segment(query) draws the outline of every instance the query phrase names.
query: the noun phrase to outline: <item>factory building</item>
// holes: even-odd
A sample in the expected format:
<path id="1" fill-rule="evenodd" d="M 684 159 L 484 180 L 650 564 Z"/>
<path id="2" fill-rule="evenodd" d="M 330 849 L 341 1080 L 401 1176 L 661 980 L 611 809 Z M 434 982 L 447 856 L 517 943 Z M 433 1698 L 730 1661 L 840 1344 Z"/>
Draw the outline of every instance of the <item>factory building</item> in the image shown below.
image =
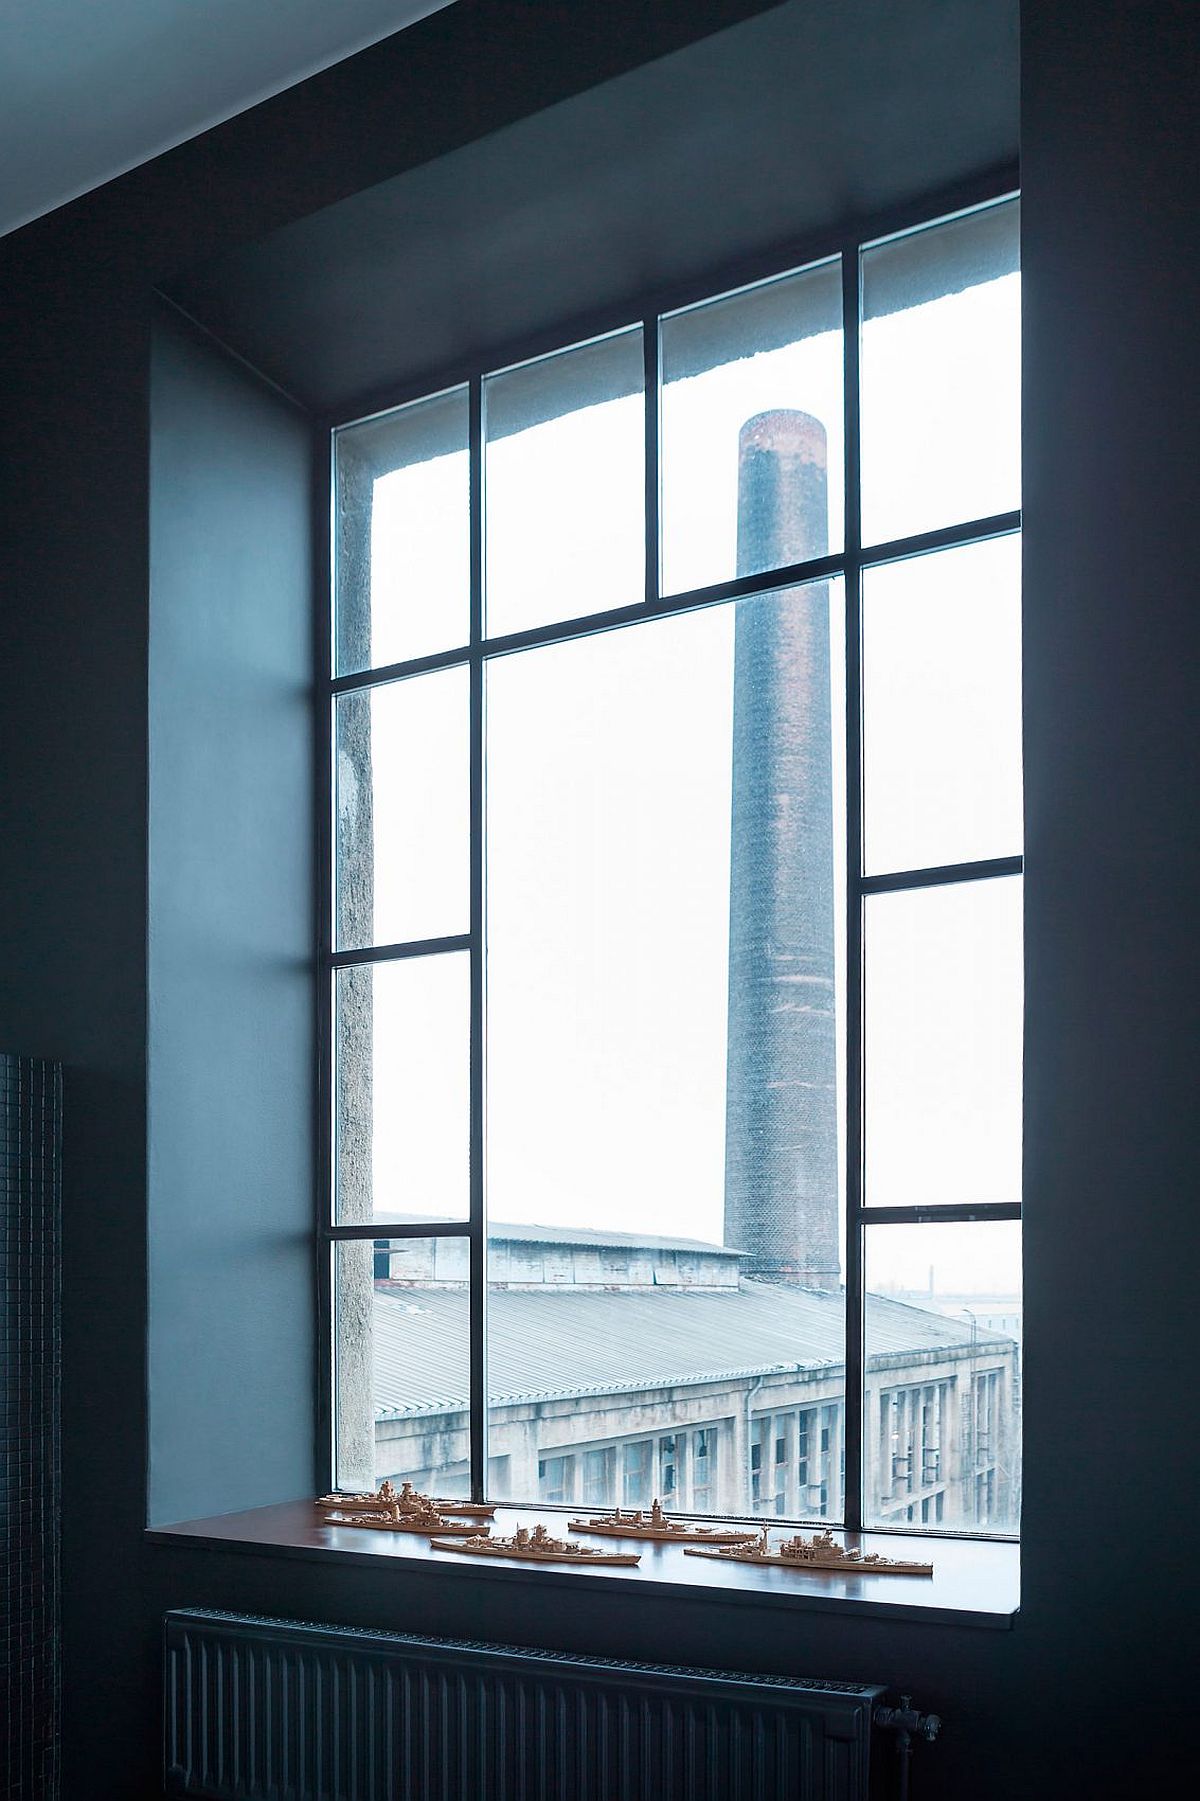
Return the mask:
<path id="1" fill-rule="evenodd" d="M 664 1504 L 698 1512 L 837 1520 L 843 1508 L 844 1297 L 839 1288 L 761 1283 L 744 1274 L 745 1255 L 721 1245 L 553 1227 L 493 1226 L 489 1297 L 489 1488 L 493 1498 L 593 1506 Z M 865 1477 L 868 1517 L 878 1522 L 1010 1530 L 1019 1497 L 1020 1360 L 1015 1337 L 886 1296 L 867 1297 Z M 383 1242 L 375 1249 L 374 1384 L 377 1477 L 406 1478 L 435 1493 L 468 1492 L 468 1246 L 461 1237 Z"/>

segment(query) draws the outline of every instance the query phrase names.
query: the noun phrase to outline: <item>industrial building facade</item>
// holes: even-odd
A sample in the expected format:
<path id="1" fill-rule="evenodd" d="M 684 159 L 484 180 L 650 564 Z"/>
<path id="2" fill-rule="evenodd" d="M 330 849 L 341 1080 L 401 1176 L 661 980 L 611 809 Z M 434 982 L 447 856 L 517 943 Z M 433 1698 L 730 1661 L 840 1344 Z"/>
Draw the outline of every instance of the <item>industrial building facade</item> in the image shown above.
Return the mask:
<path id="1" fill-rule="evenodd" d="M 665 1505 L 698 1513 L 839 1520 L 844 1517 L 844 1294 L 839 1290 L 768 1285 L 739 1275 L 744 1257 L 720 1246 L 545 1227 L 497 1227 L 490 1242 L 495 1277 L 489 1291 L 489 1492 L 492 1498 L 592 1507 Z M 865 1516 L 874 1524 L 1009 1531 L 1015 1523 L 1020 1477 L 1020 1368 L 1017 1338 L 884 1295 L 867 1296 Z M 468 1492 L 467 1250 L 462 1238 L 383 1241 L 374 1251 L 375 1478 L 407 1479 L 435 1493 Z"/>

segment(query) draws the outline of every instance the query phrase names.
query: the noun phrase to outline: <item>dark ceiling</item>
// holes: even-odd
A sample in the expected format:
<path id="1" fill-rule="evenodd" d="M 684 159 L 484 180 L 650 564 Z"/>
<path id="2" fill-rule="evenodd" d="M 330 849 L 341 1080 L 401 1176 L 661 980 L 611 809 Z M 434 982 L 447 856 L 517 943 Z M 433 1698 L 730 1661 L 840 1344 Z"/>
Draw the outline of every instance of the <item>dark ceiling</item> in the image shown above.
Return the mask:
<path id="1" fill-rule="evenodd" d="M 776 8 L 421 166 L 289 227 L 214 267 L 187 272 L 166 285 L 172 298 L 301 402 L 317 411 L 352 411 L 367 398 L 403 389 L 471 358 L 498 360 L 521 340 L 612 312 L 647 292 L 666 291 L 779 245 L 799 243 L 839 221 L 867 217 L 1016 163 L 1018 144 L 1017 0 L 790 0 Z"/>

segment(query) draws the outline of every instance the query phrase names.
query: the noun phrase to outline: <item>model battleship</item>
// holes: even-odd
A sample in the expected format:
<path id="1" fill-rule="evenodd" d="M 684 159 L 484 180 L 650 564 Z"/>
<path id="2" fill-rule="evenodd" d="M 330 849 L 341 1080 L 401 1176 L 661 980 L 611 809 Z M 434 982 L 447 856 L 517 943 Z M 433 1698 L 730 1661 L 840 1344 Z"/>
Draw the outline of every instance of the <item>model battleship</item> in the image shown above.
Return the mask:
<path id="1" fill-rule="evenodd" d="M 404 1481 L 398 1491 L 390 1479 L 385 1479 L 378 1492 L 359 1494 L 331 1493 L 318 1498 L 315 1504 L 321 1516 L 351 1511 L 358 1515 L 374 1513 L 389 1516 L 397 1505 L 403 1514 L 418 1509 L 423 1511 L 432 1507 L 445 1516 L 489 1520 L 495 1516 L 495 1504 L 451 1500 L 429 1497 L 414 1490 L 410 1482 Z"/>
<path id="2" fill-rule="evenodd" d="M 806 1538 L 800 1533 L 772 1548 L 769 1541 L 769 1528 L 764 1525 L 754 1545 L 709 1550 L 690 1546 L 685 1546 L 685 1554 L 718 1558 L 747 1563 L 826 1573 L 933 1576 L 933 1564 L 891 1559 L 878 1554 L 849 1551 L 835 1542 L 827 1530 Z"/>
<path id="3" fill-rule="evenodd" d="M 333 1508 L 318 1507 L 323 1524 L 395 1533 L 418 1533 L 426 1535 L 486 1535 L 490 1528 L 475 1521 L 456 1520 L 446 1515 L 427 1497 L 411 1493 L 380 1498 L 372 1497 L 372 1503 L 365 1509 L 353 1505 L 357 1497 L 344 1497 L 346 1504 Z"/>
<path id="4" fill-rule="evenodd" d="M 551 1537 L 545 1526 L 539 1524 L 533 1528 L 519 1527 L 511 1537 L 493 1538 L 482 1533 L 472 1536 L 444 1540 L 433 1537 L 432 1549 L 462 1552 L 471 1555 L 501 1557 L 529 1562 L 635 1566 L 640 1561 L 638 1553 L 610 1552 Z"/>
<path id="5" fill-rule="evenodd" d="M 743 1545 L 752 1543 L 757 1537 L 756 1532 L 699 1526 L 672 1518 L 663 1512 L 657 1498 L 648 1513 L 617 1508 L 612 1512 L 586 1520 L 570 1520 L 569 1530 L 615 1537 L 678 1543 L 693 1543 L 711 1545 Z"/>

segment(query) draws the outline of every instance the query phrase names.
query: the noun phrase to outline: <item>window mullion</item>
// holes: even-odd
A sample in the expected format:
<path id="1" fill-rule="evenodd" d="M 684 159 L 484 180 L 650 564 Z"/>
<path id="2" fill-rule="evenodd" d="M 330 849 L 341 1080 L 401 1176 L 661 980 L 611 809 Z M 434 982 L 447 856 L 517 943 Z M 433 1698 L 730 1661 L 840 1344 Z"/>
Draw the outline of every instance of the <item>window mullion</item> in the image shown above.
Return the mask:
<path id="1" fill-rule="evenodd" d="M 398 663 L 375 667 L 339 676 L 330 683 L 333 695 L 358 693 L 386 685 L 392 682 L 457 666 L 469 660 L 469 647 L 464 646 L 412 658 Z"/>
<path id="2" fill-rule="evenodd" d="M 469 933 L 443 937 L 345 949 L 330 953 L 327 960 L 334 969 L 467 951 L 472 944 Z"/>
<path id="3" fill-rule="evenodd" d="M 329 1242 L 359 1241 L 364 1239 L 397 1241 L 410 1239 L 429 1240 L 442 1238 L 471 1236 L 472 1226 L 470 1221 L 426 1221 L 406 1222 L 381 1218 L 366 1222 L 324 1227 L 323 1236 Z"/>
<path id="4" fill-rule="evenodd" d="M 318 1356 L 317 1363 L 315 1477 L 318 1493 L 327 1493 L 335 1480 L 332 1251 L 324 1235 L 334 1217 L 333 1157 L 334 1135 L 333 1102 L 333 975 L 328 963 L 333 943 L 334 888 L 333 849 L 335 842 L 333 757 L 334 703 L 331 697 L 335 536 L 334 443 L 332 431 L 318 428 L 313 435 L 312 517 L 318 569 L 323 572 L 324 586 L 314 610 L 314 773 L 316 808 L 314 903 L 316 916 L 315 1031 L 317 1053 L 314 1132 L 316 1233 L 314 1267 Z"/>
<path id="5" fill-rule="evenodd" d="M 1018 508 L 1002 513 L 975 518 L 865 547 L 860 551 L 863 567 L 872 567 L 920 555 L 1013 534 L 1021 529 L 1021 513 Z"/>
<path id="6" fill-rule="evenodd" d="M 866 1226 L 902 1224 L 936 1224 L 969 1223 L 981 1221 L 1016 1221 L 1022 1218 L 1022 1203 L 1015 1202 L 970 1202 L 943 1204 L 924 1204 L 918 1203 L 890 1206 L 861 1206 L 859 1210 L 861 1223 Z"/>
<path id="7" fill-rule="evenodd" d="M 657 315 L 651 314 L 643 320 L 645 466 L 645 601 L 647 606 L 655 606 L 660 599 L 659 516 L 660 501 L 659 432 L 660 355 Z"/>
<path id="8" fill-rule="evenodd" d="M 483 647 L 486 658 L 559 643 L 645 621 L 649 617 L 671 617 L 741 599 L 778 593 L 789 588 L 841 575 L 845 564 L 842 555 L 829 555 L 790 565 L 783 565 L 700 588 L 572 618 L 487 639 Z"/>
<path id="9" fill-rule="evenodd" d="M 470 1267 L 469 1320 L 470 1479 L 472 1499 L 484 1500 L 487 1481 L 487 1356 L 486 1325 L 487 1280 L 483 1158 L 484 1060 L 483 1034 L 484 980 L 484 901 L 483 820 L 484 799 L 483 686 L 483 416 L 482 377 L 476 375 L 469 384 L 470 597 L 469 700 L 470 957 L 470 1074 L 469 1207 Z"/>
<path id="10" fill-rule="evenodd" d="M 1023 855 L 976 860 L 962 863 L 887 872 L 863 877 L 860 886 L 862 894 L 873 894 L 911 891 L 915 889 L 946 886 L 958 883 L 1018 876 L 1023 873 Z"/>
<path id="11" fill-rule="evenodd" d="M 842 255 L 845 479 L 846 827 L 846 1105 L 846 1214 L 845 1281 L 846 1290 L 845 1475 L 843 1496 L 845 1523 L 850 1530 L 861 1529 L 863 1516 L 864 1336 L 863 1243 L 860 1216 L 862 1197 L 862 868 L 861 783 L 862 750 L 861 707 L 861 564 L 859 344 L 861 301 L 858 244 L 845 244 Z"/>

